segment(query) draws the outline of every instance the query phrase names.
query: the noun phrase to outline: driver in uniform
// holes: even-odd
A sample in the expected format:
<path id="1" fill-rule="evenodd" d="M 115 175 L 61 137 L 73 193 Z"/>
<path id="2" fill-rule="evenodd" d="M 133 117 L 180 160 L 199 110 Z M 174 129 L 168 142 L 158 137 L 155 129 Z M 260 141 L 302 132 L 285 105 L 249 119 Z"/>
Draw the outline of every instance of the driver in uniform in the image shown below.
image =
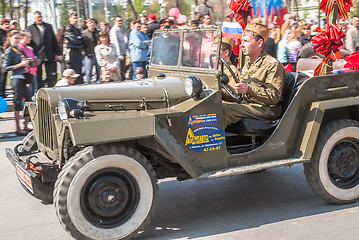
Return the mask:
<path id="1" fill-rule="evenodd" d="M 285 72 L 284 68 L 279 61 L 263 51 L 263 44 L 268 39 L 269 33 L 267 27 L 259 23 L 249 23 L 243 33 L 241 47 L 244 55 L 249 56 L 249 61 L 246 62 L 242 70 L 241 77 L 241 82 L 235 84 L 235 89 L 237 93 L 243 96 L 243 100 L 238 103 L 223 103 L 224 115 L 224 128 L 230 124 L 235 123 L 244 118 L 264 120 L 274 120 L 278 119 L 281 113 L 281 107 L 280 102 L 282 99 L 282 93 L 284 84 Z"/>
<path id="2" fill-rule="evenodd" d="M 240 73 L 238 69 L 232 64 L 231 60 L 230 60 L 233 49 L 235 45 L 233 39 L 231 38 L 222 38 L 221 48 L 220 51 L 220 55 L 222 58 L 228 65 L 231 69 L 234 74 L 234 77 L 232 74 L 225 64 L 223 67 L 223 72 L 228 76 L 229 82 L 228 80 L 228 85 L 233 89 L 235 89 L 236 82 L 235 77 L 238 81 L 242 80 L 240 78 Z M 222 90 L 222 99 L 227 102 L 236 102 L 239 100 L 237 100 L 231 96 L 228 92 L 223 89 Z M 220 65 L 221 65 L 220 63 L 219 68 L 221 68 Z"/>

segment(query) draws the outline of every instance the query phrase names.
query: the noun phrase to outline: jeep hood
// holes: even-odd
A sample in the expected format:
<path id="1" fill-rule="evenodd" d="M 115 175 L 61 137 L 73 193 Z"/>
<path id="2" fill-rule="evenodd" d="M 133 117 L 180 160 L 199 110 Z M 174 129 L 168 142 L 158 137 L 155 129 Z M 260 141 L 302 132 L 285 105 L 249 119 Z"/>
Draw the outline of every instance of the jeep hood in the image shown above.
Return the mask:
<path id="1" fill-rule="evenodd" d="M 52 110 L 57 107 L 59 101 L 64 98 L 74 98 L 83 101 L 87 101 L 90 107 L 90 110 L 114 110 L 118 111 L 123 110 L 133 110 L 152 109 L 170 107 L 189 98 L 189 97 L 185 92 L 183 80 L 177 77 L 173 77 L 169 76 L 164 78 L 150 78 L 143 80 L 132 80 L 121 82 L 83 85 L 67 86 L 63 87 L 43 88 L 38 91 L 37 98 L 46 99 Z"/>

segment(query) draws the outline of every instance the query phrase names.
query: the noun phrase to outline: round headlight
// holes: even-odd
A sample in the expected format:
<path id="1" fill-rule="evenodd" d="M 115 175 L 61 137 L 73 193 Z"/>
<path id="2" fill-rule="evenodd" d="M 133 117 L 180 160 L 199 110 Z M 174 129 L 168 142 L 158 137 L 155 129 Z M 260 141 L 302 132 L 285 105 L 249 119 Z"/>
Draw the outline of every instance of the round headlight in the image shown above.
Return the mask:
<path id="1" fill-rule="evenodd" d="M 188 96 L 192 96 L 193 92 L 193 88 L 192 81 L 191 79 L 187 78 L 184 83 L 185 91 Z"/>
<path id="2" fill-rule="evenodd" d="M 79 118 L 82 116 L 83 116 L 83 110 L 84 106 L 83 102 L 80 101 L 76 99 L 70 98 L 64 98 L 63 100 L 62 98 L 58 104 L 58 110 L 59 116 L 61 120 L 65 120 L 72 117 Z"/>
<path id="3" fill-rule="evenodd" d="M 187 77 L 184 83 L 185 91 L 187 94 L 187 95 L 192 97 L 196 99 L 199 98 L 202 91 L 202 89 L 203 85 L 201 80 L 198 77 L 194 76 L 190 76 L 188 77 Z"/>
<path id="4" fill-rule="evenodd" d="M 68 117 L 65 104 L 63 101 L 60 101 L 58 104 L 58 110 L 59 116 L 61 120 L 67 120 L 68 118 Z"/>

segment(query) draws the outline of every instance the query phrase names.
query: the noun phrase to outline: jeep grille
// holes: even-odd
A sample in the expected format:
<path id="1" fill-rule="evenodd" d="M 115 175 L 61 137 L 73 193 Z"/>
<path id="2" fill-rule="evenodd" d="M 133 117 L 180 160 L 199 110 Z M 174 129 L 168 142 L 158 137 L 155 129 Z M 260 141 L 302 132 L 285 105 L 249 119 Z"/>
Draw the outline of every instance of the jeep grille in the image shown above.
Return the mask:
<path id="1" fill-rule="evenodd" d="M 47 100 L 39 97 L 38 101 L 39 119 L 38 117 L 39 129 L 39 142 L 43 144 L 43 145 L 51 150 L 55 150 L 54 149 L 57 145 L 57 143 L 55 147 L 55 128 L 54 121 L 52 117 L 51 110 Z"/>

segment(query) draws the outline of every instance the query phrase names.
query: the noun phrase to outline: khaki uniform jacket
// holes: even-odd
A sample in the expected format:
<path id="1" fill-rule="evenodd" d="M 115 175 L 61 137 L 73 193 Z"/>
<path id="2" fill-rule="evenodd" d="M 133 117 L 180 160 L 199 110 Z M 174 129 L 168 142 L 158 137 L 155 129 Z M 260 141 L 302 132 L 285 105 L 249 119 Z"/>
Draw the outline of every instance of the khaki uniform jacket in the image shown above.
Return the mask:
<path id="1" fill-rule="evenodd" d="M 230 71 L 229 71 L 225 65 L 224 66 L 224 73 L 228 76 L 229 80 L 228 85 L 234 89 L 232 90 L 235 90 L 235 86 L 236 82 Z M 235 99 L 228 94 L 227 91 L 225 91 L 222 87 L 222 98 L 224 101 L 231 102 L 237 102 L 236 99 Z M 239 70 L 230 62 L 228 62 L 229 67 L 230 66 L 238 81 L 241 81 L 241 76 Z"/>
<path id="2" fill-rule="evenodd" d="M 282 94 L 284 85 L 285 77 L 285 70 L 282 64 L 278 60 L 267 54 L 263 51 L 259 58 L 254 62 L 247 61 L 244 66 L 242 70 L 241 76 L 243 80 L 249 87 L 247 94 L 244 94 L 244 101 L 250 103 L 254 103 L 262 105 L 270 106 L 272 110 L 274 110 L 279 117 L 281 110 L 280 102 L 282 99 Z"/>

